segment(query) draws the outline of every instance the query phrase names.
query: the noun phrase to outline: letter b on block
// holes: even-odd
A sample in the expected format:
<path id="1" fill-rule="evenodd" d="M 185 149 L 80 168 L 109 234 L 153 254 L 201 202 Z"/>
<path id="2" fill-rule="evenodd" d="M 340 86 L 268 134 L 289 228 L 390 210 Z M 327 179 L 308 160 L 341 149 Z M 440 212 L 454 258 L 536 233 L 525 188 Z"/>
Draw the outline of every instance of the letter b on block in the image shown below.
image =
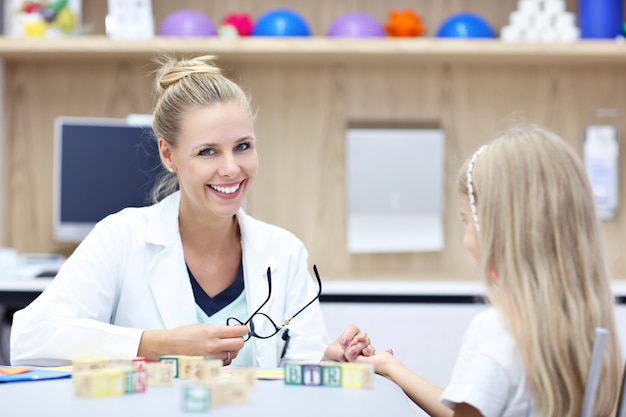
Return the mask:
<path id="1" fill-rule="evenodd" d="M 303 383 L 302 368 L 302 364 L 294 363 L 286 363 L 284 366 L 285 377 L 284 378 L 285 384 L 292 385 L 302 385 Z"/>

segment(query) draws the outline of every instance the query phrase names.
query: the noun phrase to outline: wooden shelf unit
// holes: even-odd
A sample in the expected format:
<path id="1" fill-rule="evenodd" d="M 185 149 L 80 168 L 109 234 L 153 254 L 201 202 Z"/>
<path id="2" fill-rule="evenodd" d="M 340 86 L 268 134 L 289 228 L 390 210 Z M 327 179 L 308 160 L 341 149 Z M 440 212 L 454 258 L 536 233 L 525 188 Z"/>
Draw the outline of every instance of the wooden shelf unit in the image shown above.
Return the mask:
<path id="1" fill-rule="evenodd" d="M 583 130 L 595 108 L 609 107 L 626 109 L 626 44 L 612 41 L 584 41 L 568 44 L 513 44 L 492 40 L 443 40 L 431 38 L 351 40 L 320 37 L 303 38 L 187 39 L 160 38 L 144 41 L 114 41 L 102 35 L 62 39 L 22 39 L 0 38 L 0 58 L 4 63 L 4 93 L 3 244 L 25 252 L 61 252 L 68 255 L 76 247 L 52 240 L 52 183 L 53 121 L 56 116 L 123 117 L 129 113 L 149 113 L 152 109 L 152 58 L 164 52 L 185 56 L 213 53 L 244 88 L 260 112 L 256 123 L 261 169 L 247 204 L 248 212 L 259 219 L 287 228 L 303 240 L 309 250 L 311 263 L 319 264 L 326 277 L 380 280 L 397 277 L 402 280 L 461 280 L 475 277 L 475 264 L 463 246 L 457 206 L 456 172 L 467 155 L 513 117 L 533 121 L 555 130 L 581 151 Z M 344 136 L 346 127 L 354 121 L 440 125 L 446 135 L 445 248 L 442 252 L 395 254 L 351 254 L 346 251 L 345 234 Z M 621 255 L 626 228 L 626 204 L 621 205 L 615 219 L 603 224 L 616 278 L 626 278 L 626 258 Z M 626 196 L 626 170 L 620 171 L 620 193 Z M 621 119 L 617 130 L 626 133 L 626 118 Z M 396 149 L 383 149 L 382 154 L 391 158 Z M 626 150 L 626 137 L 620 136 L 620 146 Z"/>
<path id="2" fill-rule="evenodd" d="M 322 60 L 332 62 L 377 61 L 383 60 L 412 63 L 440 61 L 455 62 L 505 63 L 518 62 L 545 64 L 577 63 L 582 64 L 626 64 L 626 42 L 612 41 L 580 41 L 572 43 L 549 44 L 545 43 L 508 43 L 497 40 L 458 40 L 430 38 L 395 39 L 390 38 L 370 39 L 338 39 L 323 37 L 293 38 L 243 38 L 235 39 L 207 38 L 158 38 L 142 41 L 112 40 L 105 36 L 87 36 L 58 39 L 30 39 L 0 38 L 0 57 L 6 60 L 57 60 L 68 59 L 87 60 L 120 59 L 142 60 L 163 52 L 181 55 L 214 54 L 230 61 L 251 62 L 317 61 Z"/>

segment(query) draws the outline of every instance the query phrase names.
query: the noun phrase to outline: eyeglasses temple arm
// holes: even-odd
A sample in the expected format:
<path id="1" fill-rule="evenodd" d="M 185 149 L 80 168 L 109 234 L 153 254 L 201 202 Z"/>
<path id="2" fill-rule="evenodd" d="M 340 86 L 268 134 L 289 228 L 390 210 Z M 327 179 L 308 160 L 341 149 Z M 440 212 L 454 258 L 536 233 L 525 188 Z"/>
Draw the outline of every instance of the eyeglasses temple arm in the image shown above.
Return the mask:
<path id="1" fill-rule="evenodd" d="M 271 297 L 272 288 L 271 275 L 271 267 L 268 267 L 267 271 L 268 291 L 268 295 L 266 299 L 250 317 L 243 324 L 243 325 L 247 325 L 258 312 L 267 304 Z"/>
<path id="2" fill-rule="evenodd" d="M 322 290 L 322 286 L 321 279 L 318 272 L 316 265 L 313 266 L 314 271 L 318 284 L 318 292 L 317 294 L 314 298 L 298 311 L 290 318 L 284 321 L 283 326 L 282 324 L 281 328 L 286 326 L 289 325 L 290 321 L 294 318 L 309 306 L 321 296 Z"/>

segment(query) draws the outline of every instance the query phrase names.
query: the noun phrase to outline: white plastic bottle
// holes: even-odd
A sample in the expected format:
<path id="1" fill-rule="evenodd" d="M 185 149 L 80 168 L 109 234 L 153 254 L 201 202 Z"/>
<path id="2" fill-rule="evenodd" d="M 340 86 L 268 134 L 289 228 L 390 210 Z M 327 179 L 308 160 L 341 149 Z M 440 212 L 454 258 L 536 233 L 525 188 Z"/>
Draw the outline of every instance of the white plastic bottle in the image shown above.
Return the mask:
<path id="1" fill-rule="evenodd" d="M 586 128 L 583 152 L 584 164 L 590 181 L 596 206 L 600 219 L 607 220 L 614 218 L 618 206 L 619 148 L 616 126 L 612 125 L 590 125 Z"/>

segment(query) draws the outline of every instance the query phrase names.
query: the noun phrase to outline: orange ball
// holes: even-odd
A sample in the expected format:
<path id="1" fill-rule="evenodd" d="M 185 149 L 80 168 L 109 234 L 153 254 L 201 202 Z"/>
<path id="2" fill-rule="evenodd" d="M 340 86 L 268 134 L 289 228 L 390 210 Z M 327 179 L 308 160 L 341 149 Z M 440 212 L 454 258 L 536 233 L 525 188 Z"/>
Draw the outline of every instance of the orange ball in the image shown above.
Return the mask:
<path id="1" fill-rule="evenodd" d="M 412 9 L 407 9 L 403 11 L 391 10 L 389 14 L 389 19 L 385 25 L 385 31 L 389 37 L 415 37 L 423 35 L 426 31 L 420 15 L 417 15 Z"/>

